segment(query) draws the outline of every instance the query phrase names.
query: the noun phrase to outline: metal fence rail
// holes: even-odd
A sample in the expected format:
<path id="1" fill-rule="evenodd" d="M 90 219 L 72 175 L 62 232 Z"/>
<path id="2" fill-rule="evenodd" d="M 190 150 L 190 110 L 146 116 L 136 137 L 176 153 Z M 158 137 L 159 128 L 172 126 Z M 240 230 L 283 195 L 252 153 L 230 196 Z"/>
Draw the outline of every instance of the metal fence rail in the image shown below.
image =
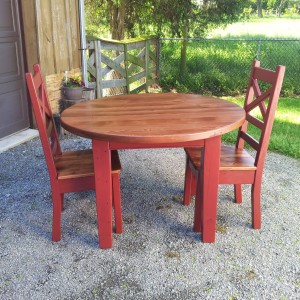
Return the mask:
<path id="1" fill-rule="evenodd" d="M 252 61 L 255 57 L 261 61 L 261 66 L 266 68 L 275 69 L 276 65 L 286 65 L 286 74 L 282 90 L 282 94 L 287 96 L 294 95 L 300 95 L 300 39 L 264 39 L 259 38 L 255 39 L 187 39 L 186 72 L 182 73 L 180 69 L 180 62 L 182 39 L 160 39 L 160 81 L 161 85 L 170 88 L 175 88 L 180 91 L 187 92 L 203 93 L 217 95 L 233 95 L 242 94 L 245 90 L 247 86 Z"/>

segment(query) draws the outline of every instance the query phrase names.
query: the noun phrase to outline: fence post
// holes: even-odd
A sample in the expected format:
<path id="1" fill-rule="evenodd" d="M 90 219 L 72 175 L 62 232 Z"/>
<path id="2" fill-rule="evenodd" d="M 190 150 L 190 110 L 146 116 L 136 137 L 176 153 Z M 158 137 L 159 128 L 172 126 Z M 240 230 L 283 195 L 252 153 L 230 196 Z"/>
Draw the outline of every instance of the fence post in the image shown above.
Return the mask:
<path id="1" fill-rule="evenodd" d="M 146 40 L 145 43 L 145 74 L 146 80 L 145 85 L 145 89 L 148 94 L 149 91 L 149 59 L 150 61 L 149 49 L 150 45 L 149 40 Z"/>
<path id="2" fill-rule="evenodd" d="M 98 40 L 94 42 L 95 48 L 95 56 L 96 74 L 96 83 L 97 91 L 96 89 L 97 94 L 97 98 L 101 98 L 103 97 L 102 90 L 102 76 L 101 57 L 101 42 Z"/>
<path id="3" fill-rule="evenodd" d="M 157 65 L 156 69 L 157 75 L 157 83 L 160 83 L 161 66 L 161 52 L 162 46 L 161 48 L 162 38 L 157 38 L 157 45 L 156 50 L 157 56 L 156 54 L 157 60 Z"/>
<path id="4" fill-rule="evenodd" d="M 258 43 L 257 55 L 257 59 L 260 60 L 261 45 L 261 38 L 259 38 Z"/>
<path id="5" fill-rule="evenodd" d="M 130 90 L 129 75 L 128 66 L 129 68 L 128 63 L 129 65 L 128 56 L 128 48 L 126 42 L 124 45 L 124 62 L 126 78 L 125 77 L 126 81 L 127 94 L 130 94 Z"/>

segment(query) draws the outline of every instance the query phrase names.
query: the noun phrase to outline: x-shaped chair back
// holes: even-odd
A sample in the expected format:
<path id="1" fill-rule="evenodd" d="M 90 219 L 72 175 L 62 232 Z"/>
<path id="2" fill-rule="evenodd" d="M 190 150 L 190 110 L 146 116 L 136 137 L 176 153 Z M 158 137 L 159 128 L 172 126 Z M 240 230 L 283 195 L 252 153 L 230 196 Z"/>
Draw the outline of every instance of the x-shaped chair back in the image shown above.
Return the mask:
<path id="1" fill-rule="evenodd" d="M 54 156 L 60 155 L 62 153 L 55 124 L 46 89 L 45 85 L 39 65 L 36 64 L 33 66 L 34 72 L 33 76 L 31 73 L 26 73 L 26 79 L 29 92 L 33 109 L 43 148 L 50 177 L 55 178 L 57 177 L 57 172 L 54 161 Z"/>
<path id="2" fill-rule="evenodd" d="M 236 146 L 239 149 L 244 148 L 244 141 L 256 151 L 255 162 L 255 166 L 259 167 L 263 166 L 269 143 L 272 129 L 280 92 L 284 76 L 285 70 L 285 66 L 277 66 L 276 70 L 274 71 L 266 69 L 260 67 L 260 61 L 254 60 L 251 73 L 244 105 L 244 108 L 246 112 L 246 119 L 245 121 L 239 130 Z M 260 132 L 258 134 L 258 138 L 253 137 L 248 130 L 249 124 L 251 124 L 257 128 Z"/>
<path id="3" fill-rule="evenodd" d="M 37 63 L 33 68 L 35 74 L 26 73 L 26 80 L 34 113 L 44 152 L 49 173 L 52 192 L 53 214 L 52 238 L 55 242 L 61 240 L 61 212 L 63 208 L 64 193 L 81 191 L 95 189 L 95 181 L 93 153 L 91 149 L 70 151 L 62 152 L 49 101 L 40 67 Z M 119 157 L 117 151 L 112 151 L 111 155 L 113 199 L 113 204 L 115 213 L 116 233 L 122 233 L 122 218 L 120 188 L 120 175 L 121 167 Z"/>

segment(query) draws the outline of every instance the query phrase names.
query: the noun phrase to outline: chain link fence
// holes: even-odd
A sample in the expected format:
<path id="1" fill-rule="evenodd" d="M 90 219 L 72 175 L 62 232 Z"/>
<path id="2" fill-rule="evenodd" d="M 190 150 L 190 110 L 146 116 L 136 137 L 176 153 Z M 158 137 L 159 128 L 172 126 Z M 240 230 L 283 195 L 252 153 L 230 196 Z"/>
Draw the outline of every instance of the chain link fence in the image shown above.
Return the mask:
<path id="1" fill-rule="evenodd" d="M 186 62 L 182 67 L 181 60 L 181 50 L 183 43 L 183 39 L 160 39 L 160 82 L 161 86 L 167 89 L 176 89 L 180 92 L 189 92 L 216 95 L 217 96 L 231 96 L 243 94 L 247 87 L 250 72 L 253 59 L 260 59 L 262 67 L 273 69 L 278 65 L 286 65 L 286 73 L 282 90 L 282 95 L 289 96 L 296 95 L 300 95 L 300 39 L 190 39 L 186 40 Z"/>

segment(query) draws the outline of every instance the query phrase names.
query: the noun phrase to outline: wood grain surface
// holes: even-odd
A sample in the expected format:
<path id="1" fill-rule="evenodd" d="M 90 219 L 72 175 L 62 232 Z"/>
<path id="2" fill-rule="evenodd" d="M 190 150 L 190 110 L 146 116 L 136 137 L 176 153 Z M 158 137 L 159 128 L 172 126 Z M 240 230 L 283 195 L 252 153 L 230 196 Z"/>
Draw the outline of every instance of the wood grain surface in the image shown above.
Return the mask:
<path id="1" fill-rule="evenodd" d="M 125 95 L 99 99 L 80 103 L 69 108 L 64 111 L 61 116 L 62 127 L 75 134 L 83 137 L 113 142 L 128 143 L 170 143 L 194 141 L 208 138 L 224 134 L 238 128 L 243 122 L 245 118 L 245 113 L 243 108 L 235 104 L 225 100 L 204 96 L 192 94 L 162 93 L 163 94 L 143 94 Z"/>

